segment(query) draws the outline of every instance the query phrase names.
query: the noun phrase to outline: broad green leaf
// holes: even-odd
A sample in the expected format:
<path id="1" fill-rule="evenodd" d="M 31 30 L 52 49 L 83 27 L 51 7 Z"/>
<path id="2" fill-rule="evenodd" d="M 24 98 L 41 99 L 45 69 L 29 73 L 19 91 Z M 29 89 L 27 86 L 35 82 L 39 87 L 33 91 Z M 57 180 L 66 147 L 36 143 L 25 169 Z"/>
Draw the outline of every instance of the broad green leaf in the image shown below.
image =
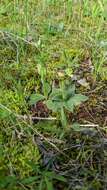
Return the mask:
<path id="1" fill-rule="evenodd" d="M 62 93 L 61 89 L 57 88 L 54 88 L 52 91 L 51 95 L 50 93 L 50 99 L 54 100 L 59 97 L 62 97 Z"/>
<path id="2" fill-rule="evenodd" d="M 37 103 L 38 101 L 43 100 L 46 98 L 41 94 L 32 94 L 30 97 L 30 99 L 29 104 L 32 105 Z"/>
<path id="3" fill-rule="evenodd" d="M 50 100 L 48 100 L 45 102 L 48 108 L 49 109 L 55 111 L 53 112 L 57 112 L 60 108 L 61 110 L 62 105 L 63 107 L 63 102 L 58 102 Z"/>
<path id="4" fill-rule="evenodd" d="M 55 113 L 57 110 L 57 108 L 55 104 L 52 100 L 48 100 L 45 102 L 48 108 L 49 109 L 54 111 Z"/>
<path id="5" fill-rule="evenodd" d="M 84 95 L 78 94 L 76 94 L 68 100 L 67 104 L 70 105 L 68 104 L 76 106 L 81 104 L 83 102 L 89 99 L 88 98 L 88 97 Z"/>
<path id="6" fill-rule="evenodd" d="M 70 97 L 75 95 L 75 85 L 71 85 L 73 86 L 69 86 L 66 90 L 66 87 L 64 91 L 65 92 L 65 96 L 66 100 L 67 101 Z"/>
<path id="7" fill-rule="evenodd" d="M 71 102 L 68 101 L 64 103 L 64 105 L 65 109 L 73 113 L 74 109 L 74 104 Z"/>
<path id="8" fill-rule="evenodd" d="M 62 102 L 63 101 L 63 97 L 61 93 L 60 95 L 57 95 L 52 98 L 53 101 L 58 102 Z"/>

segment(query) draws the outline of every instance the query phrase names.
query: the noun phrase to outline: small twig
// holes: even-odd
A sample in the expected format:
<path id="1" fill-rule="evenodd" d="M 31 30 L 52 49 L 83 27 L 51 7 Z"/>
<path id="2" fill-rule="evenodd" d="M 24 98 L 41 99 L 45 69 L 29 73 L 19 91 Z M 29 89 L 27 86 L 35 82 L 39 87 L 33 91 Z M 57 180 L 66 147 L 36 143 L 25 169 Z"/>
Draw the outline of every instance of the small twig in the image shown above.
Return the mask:
<path id="1" fill-rule="evenodd" d="M 99 125 L 97 124 L 80 124 L 80 127 L 99 127 Z"/>
<path id="2" fill-rule="evenodd" d="M 24 115 L 20 115 L 16 114 L 17 117 L 21 119 L 28 120 L 26 119 L 33 120 L 57 120 L 57 118 L 55 117 L 36 117 L 32 116 L 28 115 L 30 116 Z"/>
<path id="3" fill-rule="evenodd" d="M 80 127 L 85 127 L 89 128 L 90 127 L 94 127 L 102 137 L 104 135 L 101 133 L 102 129 L 103 128 L 98 125 L 99 124 L 94 124 L 87 121 L 89 123 L 87 124 L 80 124 Z"/>

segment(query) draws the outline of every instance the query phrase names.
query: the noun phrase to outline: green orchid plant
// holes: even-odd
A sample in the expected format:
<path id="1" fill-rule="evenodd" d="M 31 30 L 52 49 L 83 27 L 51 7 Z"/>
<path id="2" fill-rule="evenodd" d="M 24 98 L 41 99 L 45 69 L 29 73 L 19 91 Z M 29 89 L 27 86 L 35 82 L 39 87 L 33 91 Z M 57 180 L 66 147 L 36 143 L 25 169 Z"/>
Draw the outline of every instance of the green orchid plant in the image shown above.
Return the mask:
<path id="1" fill-rule="evenodd" d="M 84 95 L 80 94 L 76 94 L 75 91 L 75 85 L 69 86 L 70 87 L 65 87 L 63 83 L 62 83 L 60 88 L 54 88 L 51 94 L 50 95 L 49 100 L 46 101 L 46 103 L 47 107 L 53 111 L 54 112 L 58 112 L 60 113 L 60 117 L 62 125 L 65 126 L 67 125 L 66 113 L 65 112 L 66 110 L 73 113 L 74 112 L 74 108 L 79 105 L 83 102 L 87 100 L 89 98 Z"/>
<path id="2" fill-rule="evenodd" d="M 50 94 L 48 99 L 46 99 L 46 97 L 40 94 L 35 94 L 31 95 L 30 100 L 30 104 L 32 104 L 36 103 L 41 100 L 43 100 L 46 105 L 47 105 L 48 109 L 52 110 L 55 113 L 59 113 L 61 122 L 64 127 L 67 126 L 67 123 L 66 110 L 73 113 L 74 112 L 74 108 L 79 105 L 83 102 L 89 99 L 88 98 L 88 97 L 84 95 L 80 94 L 76 94 L 75 91 L 75 85 L 65 86 L 63 80 L 59 88 L 53 88 L 51 94 Z"/>

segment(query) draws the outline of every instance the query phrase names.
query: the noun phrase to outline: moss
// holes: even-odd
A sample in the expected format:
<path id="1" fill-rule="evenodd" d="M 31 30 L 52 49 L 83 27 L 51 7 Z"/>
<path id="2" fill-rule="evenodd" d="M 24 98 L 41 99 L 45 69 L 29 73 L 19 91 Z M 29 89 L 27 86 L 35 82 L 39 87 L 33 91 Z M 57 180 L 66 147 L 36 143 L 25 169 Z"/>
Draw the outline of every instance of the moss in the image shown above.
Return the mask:
<path id="1" fill-rule="evenodd" d="M 26 144 L 20 142 L 16 142 L 14 143 L 13 141 L 13 144 L 9 145 L 8 144 L 6 148 L 5 146 L 5 154 L 7 158 L 5 163 L 10 171 L 9 165 L 11 164 L 12 168 L 13 168 L 13 172 L 15 173 L 21 178 L 28 176 L 33 172 L 33 169 L 31 164 L 35 164 L 36 165 L 41 164 L 39 163 L 40 157 L 40 155 L 38 149 L 35 145 L 32 144 L 32 142 L 26 142 Z"/>

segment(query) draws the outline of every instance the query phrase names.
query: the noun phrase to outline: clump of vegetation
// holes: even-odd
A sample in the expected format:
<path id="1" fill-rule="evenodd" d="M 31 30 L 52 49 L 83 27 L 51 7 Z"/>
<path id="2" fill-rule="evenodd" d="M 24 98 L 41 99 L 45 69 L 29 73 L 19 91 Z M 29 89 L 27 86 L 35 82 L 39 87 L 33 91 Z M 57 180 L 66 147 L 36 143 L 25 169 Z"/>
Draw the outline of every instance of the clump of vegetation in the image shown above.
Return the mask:
<path id="1" fill-rule="evenodd" d="M 96 190 L 107 189 L 106 177 L 107 171 L 107 139 L 106 141 L 107 125 L 107 91 L 106 87 L 107 73 L 107 41 L 106 23 L 107 21 L 107 0 L 90 1 L 88 0 L 78 1 L 70 0 L 62 1 L 52 0 L 38 1 L 30 0 L 18 1 L 2 0 L 0 3 L 0 18 L 2 18 L 0 25 L 0 159 L 0 189 L 22 190 L 23 189 L 36 190 L 51 190 L 55 189 L 62 190 L 89 190 L 94 189 Z"/>

